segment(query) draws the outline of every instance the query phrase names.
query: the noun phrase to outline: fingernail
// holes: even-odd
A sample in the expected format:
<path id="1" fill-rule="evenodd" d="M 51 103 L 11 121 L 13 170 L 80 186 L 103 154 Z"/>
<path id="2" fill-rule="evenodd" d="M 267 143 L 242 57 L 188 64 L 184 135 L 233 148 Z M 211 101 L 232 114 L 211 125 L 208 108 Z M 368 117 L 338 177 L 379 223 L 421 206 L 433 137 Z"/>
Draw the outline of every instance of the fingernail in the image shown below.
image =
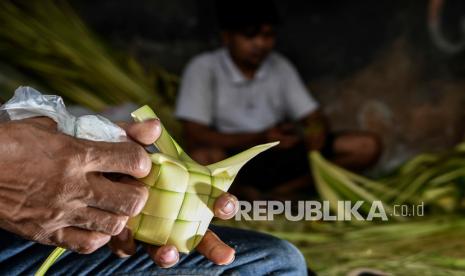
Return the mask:
<path id="1" fill-rule="evenodd" d="M 150 119 L 144 120 L 141 122 L 139 123 L 146 123 L 155 122 L 159 122 L 161 121 L 157 118 L 152 118 Z"/>
<path id="2" fill-rule="evenodd" d="M 223 264 L 225 265 L 228 265 L 234 262 L 235 258 L 235 255 L 233 255 L 232 259 L 227 263 Z"/>
<path id="3" fill-rule="evenodd" d="M 233 212 L 235 208 L 234 204 L 231 199 L 228 199 L 228 200 L 224 207 L 221 209 L 224 214 L 229 214 Z"/>
<path id="4" fill-rule="evenodd" d="M 150 171 L 152 166 L 152 162 L 150 158 L 146 155 L 143 162 L 140 163 L 140 168 L 142 172 L 143 170 L 143 172 L 148 174 Z"/>
<path id="5" fill-rule="evenodd" d="M 156 128 L 159 128 L 160 127 L 161 121 L 157 118 L 153 119 L 151 119 L 144 122 L 156 123 Z"/>
<path id="6" fill-rule="evenodd" d="M 223 260 L 229 256 L 231 256 L 231 259 L 227 261 L 217 261 L 216 264 L 221 265 L 228 265 L 232 263 L 235 259 L 235 251 L 231 248 L 225 245 L 221 245 L 223 246 L 217 246 L 212 250 L 211 255 L 216 257 L 221 260 L 222 259 Z"/>
<path id="7" fill-rule="evenodd" d="M 178 257 L 178 255 L 174 249 L 172 248 L 167 248 L 160 256 L 161 262 L 168 264 L 172 263 L 176 261 Z"/>

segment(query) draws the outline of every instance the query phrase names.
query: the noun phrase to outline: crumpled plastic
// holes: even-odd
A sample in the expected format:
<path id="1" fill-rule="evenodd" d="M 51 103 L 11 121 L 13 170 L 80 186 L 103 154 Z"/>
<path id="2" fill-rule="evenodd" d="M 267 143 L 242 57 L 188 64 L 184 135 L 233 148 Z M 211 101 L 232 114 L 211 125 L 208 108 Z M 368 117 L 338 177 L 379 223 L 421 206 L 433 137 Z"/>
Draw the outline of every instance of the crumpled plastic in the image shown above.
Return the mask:
<path id="1" fill-rule="evenodd" d="M 87 115 L 76 117 L 68 112 L 62 98 L 55 95 L 44 95 L 33 88 L 25 86 L 21 86 L 16 90 L 14 95 L 10 100 L 0 107 L 1 117 L 2 120 L 18 120 L 35 117 L 44 116 L 49 117 L 57 123 L 58 131 L 62 132 L 68 135 L 84 139 L 96 141 L 117 142 L 126 141 L 127 139 L 125 131 L 104 117 L 97 115 Z"/>

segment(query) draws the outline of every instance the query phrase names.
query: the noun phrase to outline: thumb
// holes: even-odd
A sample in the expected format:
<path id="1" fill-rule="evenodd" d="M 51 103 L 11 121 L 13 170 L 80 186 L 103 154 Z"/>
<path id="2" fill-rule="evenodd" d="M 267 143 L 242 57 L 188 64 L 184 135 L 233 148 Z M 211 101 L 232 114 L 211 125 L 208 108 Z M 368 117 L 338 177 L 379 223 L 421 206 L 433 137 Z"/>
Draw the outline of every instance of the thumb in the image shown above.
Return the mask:
<path id="1" fill-rule="evenodd" d="M 136 142 L 144 145 L 148 145 L 154 143 L 159 137 L 161 133 L 161 125 L 159 119 L 152 119 L 142 122 L 138 122 L 126 124 L 119 124 L 126 132 L 129 137 Z"/>

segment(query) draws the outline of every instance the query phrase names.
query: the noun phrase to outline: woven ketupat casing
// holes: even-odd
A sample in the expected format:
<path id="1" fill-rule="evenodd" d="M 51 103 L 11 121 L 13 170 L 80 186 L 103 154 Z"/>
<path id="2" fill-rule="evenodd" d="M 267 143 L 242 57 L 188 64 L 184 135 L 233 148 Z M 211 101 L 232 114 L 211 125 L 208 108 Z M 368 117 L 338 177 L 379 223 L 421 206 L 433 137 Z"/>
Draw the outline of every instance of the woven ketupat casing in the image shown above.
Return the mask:
<path id="1" fill-rule="evenodd" d="M 128 226 L 132 231 L 136 239 L 150 244 L 159 245 L 170 244 L 176 246 L 179 251 L 187 253 L 196 247 L 207 230 L 213 216 L 213 207 L 216 200 L 219 196 L 228 190 L 239 170 L 245 163 L 258 154 L 278 143 L 272 143 L 256 146 L 230 158 L 208 166 L 202 166 L 190 158 L 162 127 L 162 133 L 155 145 L 160 152 L 150 155 L 152 162 L 152 169 L 149 175 L 140 180 L 149 187 L 149 198 L 141 213 L 136 217 L 130 219 Z M 142 121 L 153 118 L 157 118 L 155 114 L 148 106 L 144 106 L 132 113 L 133 118 L 137 121 Z"/>
<path id="2" fill-rule="evenodd" d="M 170 244 L 174 245 L 182 252 L 187 252 L 196 246 L 207 229 L 210 222 L 213 217 L 213 205 L 216 199 L 221 194 L 217 192 L 213 193 L 215 187 L 211 185 L 219 181 L 213 181 L 209 171 L 200 172 L 181 164 L 168 161 L 160 154 L 152 154 L 153 167 L 150 175 L 142 180 L 149 188 L 149 198 L 141 214 L 130 222 L 130 228 L 134 231 L 136 239 L 152 244 Z M 170 236 L 176 236 L 176 239 L 170 239 Z M 160 230 L 156 233 L 152 232 L 156 229 Z M 166 162 L 159 163 L 160 159 Z"/>

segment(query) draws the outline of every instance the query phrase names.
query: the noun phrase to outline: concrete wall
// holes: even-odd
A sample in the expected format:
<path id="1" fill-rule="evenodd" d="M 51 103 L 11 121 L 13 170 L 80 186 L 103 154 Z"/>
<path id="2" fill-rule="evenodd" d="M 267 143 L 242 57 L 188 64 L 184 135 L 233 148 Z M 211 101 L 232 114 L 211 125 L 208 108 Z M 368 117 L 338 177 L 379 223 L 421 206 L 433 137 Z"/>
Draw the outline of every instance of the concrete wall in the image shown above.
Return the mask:
<path id="1" fill-rule="evenodd" d="M 428 11 L 431 1 L 404 1 L 400 0 L 356 1 L 332 0 L 319 1 L 301 0 L 287 1 L 277 0 L 283 23 L 279 28 L 277 49 L 291 59 L 296 65 L 302 77 L 322 104 L 335 130 L 362 129 L 375 131 L 383 137 L 386 150 L 378 168 L 392 167 L 415 153 L 423 151 L 435 151 L 452 146 L 462 139 L 464 125 L 465 77 L 465 50 L 461 43 L 465 36 L 465 3 L 460 0 L 448 0 L 444 3 L 441 16 L 430 13 L 429 22 L 440 22 L 441 26 L 428 24 Z M 142 62 L 158 64 L 173 72 L 179 73 L 190 58 L 202 51 L 213 49 L 219 45 L 214 9 L 212 0 L 164 0 L 148 1 L 101 0 L 97 1 L 72 1 L 73 5 L 92 27 L 115 47 L 138 56 Z"/>

